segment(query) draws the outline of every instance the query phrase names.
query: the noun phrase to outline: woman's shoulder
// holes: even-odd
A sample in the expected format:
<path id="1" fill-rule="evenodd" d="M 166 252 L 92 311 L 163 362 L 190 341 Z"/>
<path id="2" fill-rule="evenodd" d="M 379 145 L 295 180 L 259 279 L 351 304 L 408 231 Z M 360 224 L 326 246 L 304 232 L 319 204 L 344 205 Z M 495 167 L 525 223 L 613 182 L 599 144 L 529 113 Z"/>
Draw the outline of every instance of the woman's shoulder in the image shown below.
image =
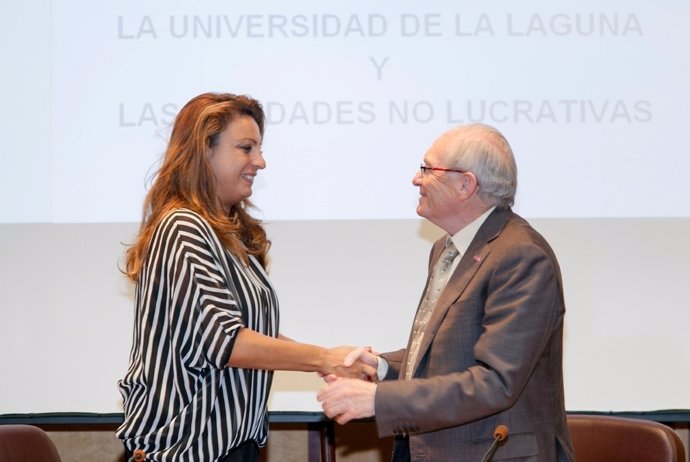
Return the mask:
<path id="1" fill-rule="evenodd" d="M 161 220 L 158 228 L 162 230 L 167 230 L 167 233 L 176 232 L 183 230 L 190 234 L 203 235 L 209 237 L 214 234 L 213 230 L 208 221 L 197 212 L 186 208 L 175 208 L 166 213 Z"/>
<path id="2" fill-rule="evenodd" d="M 172 224 L 176 223 L 187 224 L 187 223 L 194 226 L 209 226 L 207 221 L 198 212 L 185 208 L 174 208 L 164 214 L 161 220 L 161 223 Z"/>
<path id="3" fill-rule="evenodd" d="M 202 249 L 216 255 L 223 255 L 223 247 L 219 239 L 214 230 L 207 220 L 198 212 L 185 208 L 175 208 L 166 213 L 161 220 L 154 234 L 153 241 L 166 242 L 175 247 L 182 245 L 188 250 L 194 248 L 196 252 Z"/>

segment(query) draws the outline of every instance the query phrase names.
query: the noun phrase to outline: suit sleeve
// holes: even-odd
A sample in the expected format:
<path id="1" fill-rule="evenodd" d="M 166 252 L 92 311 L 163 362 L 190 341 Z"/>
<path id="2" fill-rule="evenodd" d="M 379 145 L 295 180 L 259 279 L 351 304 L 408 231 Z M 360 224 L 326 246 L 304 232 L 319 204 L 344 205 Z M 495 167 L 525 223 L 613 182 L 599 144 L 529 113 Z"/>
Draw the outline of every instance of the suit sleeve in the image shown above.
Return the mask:
<path id="1" fill-rule="evenodd" d="M 562 295 L 557 265 L 551 254 L 537 244 L 515 245 L 504 251 L 500 259 L 485 262 L 467 289 L 470 293 L 461 295 L 451 308 L 463 311 L 463 304 L 475 304 L 484 310 L 479 326 L 449 326 L 458 336 L 468 329 L 480 332 L 470 351 L 473 357 L 472 364 L 449 374 L 410 380 L 386 381 L 378 385 L 375 401 L 376 419 L 380 436 L 386 436 L 404 431 L 426 432 L 459 425 L 497 413 L 510 407 L 519 397 L 561 319 Z M 446 352 L 452 360 L 453 352 Z"/>

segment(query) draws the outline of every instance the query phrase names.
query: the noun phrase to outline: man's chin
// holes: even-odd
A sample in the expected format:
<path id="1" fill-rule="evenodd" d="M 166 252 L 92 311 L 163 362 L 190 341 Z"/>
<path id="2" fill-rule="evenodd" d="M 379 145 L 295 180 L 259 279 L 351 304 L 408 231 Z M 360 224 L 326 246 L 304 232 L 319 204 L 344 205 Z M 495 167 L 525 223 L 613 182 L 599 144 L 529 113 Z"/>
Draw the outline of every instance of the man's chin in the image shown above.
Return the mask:
<path id="1" fill-rule="evenodd" d="M 421 203 L 417 205 L 416 212 L 418 215 L 419 216 L 423 218 L 426 218 L 426 214 L 425 214 L 423 205 Z"/>

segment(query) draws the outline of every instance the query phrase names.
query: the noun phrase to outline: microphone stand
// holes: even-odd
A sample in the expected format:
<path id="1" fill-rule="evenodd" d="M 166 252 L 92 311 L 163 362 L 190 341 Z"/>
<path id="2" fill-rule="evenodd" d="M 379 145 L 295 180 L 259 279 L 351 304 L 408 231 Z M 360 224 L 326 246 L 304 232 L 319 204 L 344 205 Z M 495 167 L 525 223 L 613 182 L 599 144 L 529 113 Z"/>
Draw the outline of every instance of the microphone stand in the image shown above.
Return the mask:
<path id="1" fill-rule="evenodd" d="M 498 446 L 500 442 L 504 441 L 508 436 L 508 428 L 504 425 L 498 425 L 494 431 L 494 439 L 491 445 L 487 451 L 482 458 L 480 462 L 489 462 L 492 458 L 494 453 Z"/>
<path id="2" fill-rule="evenodd" d="M 145 461 L 146 456 L 144 451 L 140 449 L 138 449 L 134 451 L 132 457 L 126 462 L 141 462 Z"/>

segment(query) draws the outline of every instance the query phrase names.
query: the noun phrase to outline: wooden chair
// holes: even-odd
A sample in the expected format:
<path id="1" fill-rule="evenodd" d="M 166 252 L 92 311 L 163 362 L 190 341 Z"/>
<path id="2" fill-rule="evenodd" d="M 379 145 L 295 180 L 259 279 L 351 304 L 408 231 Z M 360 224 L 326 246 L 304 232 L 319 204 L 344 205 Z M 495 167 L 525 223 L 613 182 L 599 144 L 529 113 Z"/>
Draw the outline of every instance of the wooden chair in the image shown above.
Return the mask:
<path id="1" fill-rule="evenodd" d="M 56 447 L 48 435 L 41 429 L 37 427 L 29 425 L 0 425 L 0 461 L 5 462 L 60 462 L 61 460 Z"/>
<path id="2" fill-rule="evenodd" d="M 653 421 L 613 416 L 593 415 L 568 415 L 567 419 L 577 462 L 685 462 L 685 451 L 681 440 L 678 434 L 668 426 Z"/>

